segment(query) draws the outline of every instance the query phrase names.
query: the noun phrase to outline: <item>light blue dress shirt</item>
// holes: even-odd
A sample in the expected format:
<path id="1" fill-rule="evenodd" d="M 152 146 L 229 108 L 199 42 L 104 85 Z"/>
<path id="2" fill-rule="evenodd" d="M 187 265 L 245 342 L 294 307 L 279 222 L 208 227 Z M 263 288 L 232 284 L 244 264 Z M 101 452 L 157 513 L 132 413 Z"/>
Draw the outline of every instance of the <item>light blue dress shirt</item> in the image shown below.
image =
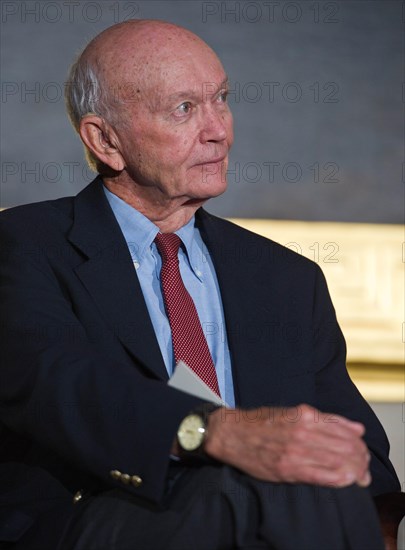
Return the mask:
<path id="1" fill-rule="evenodd" d="M 221 397 L 232 408 L 235 404 L 230 355 L 227 340 L 222 303 L 216 274 L 210 256 L 207 252 L 199 231 L 195 226 L 194 216 L 188 224 L 176 231 L 182 242 L 179 252 L 179 263 L 182 279 L 195 304 L 206 339 L 215 365 Z M 175 363 L 169 322 L 166 313 L 160 283 L 161 257 L 154 242 L 159 229 L 155 224 L 138 211 L 104 187 L 104 191 L 120 227 L 128 246 L 160 348 L 169 376 L 173 373 Z"/>

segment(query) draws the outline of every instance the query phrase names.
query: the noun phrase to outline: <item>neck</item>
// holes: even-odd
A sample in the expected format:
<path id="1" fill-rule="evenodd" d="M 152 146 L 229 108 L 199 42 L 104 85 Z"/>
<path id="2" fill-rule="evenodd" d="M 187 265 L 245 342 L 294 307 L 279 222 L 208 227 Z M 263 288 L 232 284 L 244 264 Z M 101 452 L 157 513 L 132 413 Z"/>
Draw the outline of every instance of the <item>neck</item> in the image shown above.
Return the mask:
<path id="1" fill-rule="evenodd" d="M 173 233 L 188 223 L 205 201 L 191 201 L 186 198 L 167 198 L 162 196 L 157 199 L 148 195 L 148 193 L 142 193 L 136 188 L 121 183 L 115 179 L 104 177 L 103 180 L 104 184 L 110 192 L 114 194 L 141 213 L 156 225 L 159 229 L 161 233 Z"/>

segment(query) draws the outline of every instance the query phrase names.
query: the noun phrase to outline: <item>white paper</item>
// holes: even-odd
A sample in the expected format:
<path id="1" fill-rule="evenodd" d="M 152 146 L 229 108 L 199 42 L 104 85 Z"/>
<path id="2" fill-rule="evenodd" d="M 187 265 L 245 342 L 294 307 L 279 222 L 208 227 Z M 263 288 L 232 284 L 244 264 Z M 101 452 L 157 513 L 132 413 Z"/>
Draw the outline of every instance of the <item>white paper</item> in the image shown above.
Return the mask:
<path id="1" fill-rule="evenodd" d="M 206 401 L 212 402 L 220 406 L 227 406 L 225 402 L 203 382 L 204 381 L 181 360 L 177 364 L 173 374 L 168 383 L 169 386 L 200 398 Z"/>

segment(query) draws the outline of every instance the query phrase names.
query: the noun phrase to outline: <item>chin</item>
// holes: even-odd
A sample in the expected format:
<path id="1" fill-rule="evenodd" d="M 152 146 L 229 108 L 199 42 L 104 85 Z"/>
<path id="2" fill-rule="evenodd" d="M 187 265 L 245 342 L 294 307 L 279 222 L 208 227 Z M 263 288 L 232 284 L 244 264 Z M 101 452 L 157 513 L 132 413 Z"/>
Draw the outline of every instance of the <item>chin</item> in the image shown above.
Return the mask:
<path id="1" fill-rule="evenodd" d="M 210 198 L 213 198 L 221 195 L 226 191 L 227 187 L 227 182 L 221 180 L 220 182 L 210 183 L 209 186 Z"/>
<path id="2" fill-rule="evenodd" d="M 217 197 L 225 192 L 227 185 L 225 181 L 220 184 L 207 183 L 195 190 L 191 192 L 192 197 L 187 200 L 185 204 L 194 206 L 199 207 L 209 200 L 213 198 Z"/>
<path id="3" fill-rule="evenodd" d="M 225 192 L 227 185 L 226 171 L 223 163 L 216 163 L 214 164 L 210 164 L 199 166 L 197 168 L 197 174 L 191 178 L 189 175 L 189 183 L 192 194 L 196 197 L 200 197 L 205 200 L 218 196 Z"/>
<path id="4" fill-rule="evenodd" d="M 227 188 L 227 182 L 224 178 L 216 176 L 208 177 L 207 180 L 201 184 L 199 191 L 201 192 L 200 196 L 205 196 L 206 199 L 217 197 L 225 192 Z"/>
<path id="5" fill-rule="evenodd" d="M 196 210 L 202 206 L 208 199 L 200 199 L 194 198 L 196 199 L 190 199 L 185 202 L 184 205 L 189 206 L 195 207 Z"/>

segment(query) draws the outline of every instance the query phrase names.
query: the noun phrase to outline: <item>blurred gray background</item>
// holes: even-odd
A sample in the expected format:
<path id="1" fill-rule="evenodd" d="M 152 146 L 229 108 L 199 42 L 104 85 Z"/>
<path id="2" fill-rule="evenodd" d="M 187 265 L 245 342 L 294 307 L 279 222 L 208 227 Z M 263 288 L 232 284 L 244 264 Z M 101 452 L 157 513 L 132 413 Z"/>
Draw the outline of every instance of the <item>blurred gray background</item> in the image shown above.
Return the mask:
<path id="1" fill-rule="evenodd" d="M 230 103 L 235 117 L 235 144 L 231 155 L 228 192 L 208 205 L 211 212 L 226 216 L 395 223 L 402 223 L 404 218 L 404 183 L 403 179 L 404 139 L 403 112 L 404 10 L 402 1 L 316 1 L 280 2 L 122 1 L 3 1 L 1 5 L 1 158 L 2 162 L 0 206 L 5 207 L 78 193 L 92 178 L 92 172 L 87 171 L 81 145 L 65 116 L 63 98 L 63 89 L 69 65 L 86 42 L 106 27 L 129 18 L 161 18 L 186 26 L 206 40 L 220 56 L 231 81 Z"/>

